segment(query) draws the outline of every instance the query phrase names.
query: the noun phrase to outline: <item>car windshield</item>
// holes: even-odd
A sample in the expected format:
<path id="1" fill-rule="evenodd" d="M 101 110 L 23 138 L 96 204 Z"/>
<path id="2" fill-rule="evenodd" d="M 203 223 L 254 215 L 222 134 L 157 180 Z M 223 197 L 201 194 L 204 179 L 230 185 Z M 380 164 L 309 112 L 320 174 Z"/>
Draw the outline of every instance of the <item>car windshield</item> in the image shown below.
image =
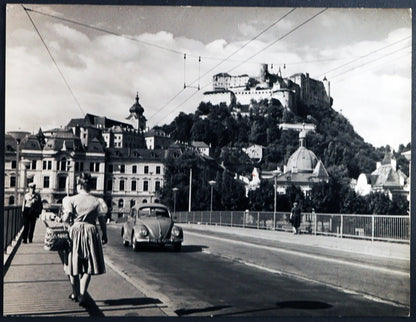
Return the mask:
<path id="1" fill-rule="evenodd" d="M 165 217 L 169 218 L 169 213 L 167 209 L 159 207 L 145 207 L 139 209 L 139 216 L 142 217 Z"/>

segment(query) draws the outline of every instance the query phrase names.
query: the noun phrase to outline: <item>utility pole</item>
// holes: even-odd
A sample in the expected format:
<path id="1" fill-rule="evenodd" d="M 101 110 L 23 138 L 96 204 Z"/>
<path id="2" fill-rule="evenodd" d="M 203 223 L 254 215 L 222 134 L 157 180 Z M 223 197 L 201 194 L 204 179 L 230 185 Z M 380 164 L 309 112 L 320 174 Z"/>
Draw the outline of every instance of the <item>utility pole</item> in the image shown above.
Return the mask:
<path id="1" fill-rule="evenodd" d="M 189 189 L 189 204 L 188 211 L 191 212 L 191 205 L 192 189 L 192 168 L 190 168 L 190 174 Z"/>

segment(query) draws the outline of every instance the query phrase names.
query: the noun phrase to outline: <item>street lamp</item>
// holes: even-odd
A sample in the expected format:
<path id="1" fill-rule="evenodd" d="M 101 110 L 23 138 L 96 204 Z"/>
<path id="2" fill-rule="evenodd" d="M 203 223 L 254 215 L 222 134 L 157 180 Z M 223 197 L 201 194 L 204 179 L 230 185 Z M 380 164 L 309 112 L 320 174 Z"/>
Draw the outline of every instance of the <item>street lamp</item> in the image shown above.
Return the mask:
<path id="1" fill-rule="evenodd" d="M 176 213 L 176 194 L 179 189 L 176 187 L 172 188 L 172 189 L 174 196 L 174 213 Z"/>
<path id="2" fill-rule="evenodd" d="M 216 183 L 216 181 L 214 180 L 212 180 L 208 182 L 211 187 L 211 194 L 210 209 L 210 224 L 211 222 L 212 209 L 213 199 L 213 187 Z"/>
<path id="3" fill-rule="evenodd" d="M 24 172 L 23 189 L 23 196 L 25 195 L 27 183 L 27 169 L 31 162 L 30 160 L 26 159 L 22 159 L 21 162 L 23 164 L 24 168 Z M 24 197 L 20 199 L 23 200 Z"/>
<path id="4" fill-rule="evenodd" d="M 20 168 L 20 144 L 23 139 L 27 136 L 30 135 L 30 132 L 20 131 L 10 131 L 6 133 L 10 135 L 16 140 L 16 172 L 15 193 L 15 203 L 17 204 L 20 202 L 18 201 L 19 195 L 18 190 L 19 186 L 19 182 L 20 172 L 19 174 Z"/>
<path id="5" fill-rule="evenodd" d="M 277 199 L 277 176 L 281 173 L 279 169 L 273 171 L 274 183 L 274 206 L 273 219 L 273 223 L 274 231 L 276 228 L 276 217 Z"/>

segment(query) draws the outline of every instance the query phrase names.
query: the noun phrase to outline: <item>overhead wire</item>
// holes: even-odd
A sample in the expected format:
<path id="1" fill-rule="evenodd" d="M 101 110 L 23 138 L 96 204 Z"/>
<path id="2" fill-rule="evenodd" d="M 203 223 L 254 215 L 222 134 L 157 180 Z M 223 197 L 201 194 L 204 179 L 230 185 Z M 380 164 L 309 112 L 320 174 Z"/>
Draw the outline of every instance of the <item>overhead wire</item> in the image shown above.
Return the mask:
<path id="1" fill-rule="evenodd" d="M 58 71 L 71 95 L 77 104 L 78 107 L 85 117 L 86 114 L 82 108 L 80 103 L 76 97 L 71 87 L 65 77 L 57 62 L 48 47 L 36 25 L 28 12 L 28 9 L 22 5 L 23 9 L 24 9 L 36 32 L 40 38 L 42 43 L 46 49 L 50 57 Z"/>
<path id="2" fill-rule="evenodd" d="M 270 29 L 285 18 L 290 14 L 296 10 L 296 8 L 293 8 L 290 10 L 281 17 L 275 21 L 255 36 L 253 37 L 225 58 L 221 60 L 221 62 L 217 64 L 213 67 L 207 71 L 201 76 L 201 75 L 198 76 L 198 80 L 199 82 L 200 78 L 205 76 L 226 61 L 248 45 L 250 43 L 259 37 Z M 149 117 L 149 120 L 156 115 L 172 102 L 175 98 L 179 96 L 183 91 L 183 89 L 179 92 L 165 104 L 155 112 Z M 197 91 L 193 93 L 189 99 L 196 95 Z M 198 92 L 201 88 L 200 83 L 199 85 L 198 83 Z M 193 84 L 196 80 L 193 81 L 189 84 Z M 207 85 L 203 87 L 202 88 L 203 88 L 207 86 Z M 188 100 L 184 101 L 187 102 Z"/>
<path id="3" fill-rule="evenodd" d="M 227 71 L 227 73 L 231 72 L 232 71 L 248 61 L 249 60 L 269 48 L 276 43 L 281 40 L 285 38 L 300 28 L 326 11 L 329 8 L 324 8 L 324 9 L 315 14 L 311 17 L 307 19 L 276 40 L 272 42 L 245 60 L 241 63 Z M 187 102 L 198 93 L 196 92 L 195 92 L 185 100 L 175 107 L 175 110 L 179 107 Z M 201 89 L 206 87 L 211 84 L 212 84 L 212 81 L 202 87 Z M 159 121 L 164 121 L 169 115 L 168 113 L 164 118 Z"/>
<path id="4" fill-rule="evenodd" d="M 67 22 L 87 28 L 113 35 L 130 40 L 136 42 L 149 46 L 168 51 L 178 54 L 182 55 L 185 53 L 181 51 L 151 43 L 141 40 L 108 30 L 101 28 L 89 25 L 84 23 L 69 19 L 50 14 L 40 11 L 28 8 L 26 8 L 26 10 L 31 11 L 38 14 L 54 18 L 55 19 Z M 187 56 L 191 56 L 195 58 L 199 57 L 187 54 L 189 55 Z"/>
<path id="5" fill-rule="evenodd" d="M 401 39 L 393 43 L 391 43 L 387 45 L 370 52 L 355 59 L 351 60 L 351 61 L 336 67 L 328 71 L 317 76 L 316 77 L 316 78 L 320 79 L 319 78 L 332 72 L 346 66 L 355 62 L 359 60 L 369 56 L 378 52 L 382 50 L 390 47 L 396 45 L 396 44 L 409 39 L 412 36 L 408 36 L 406 37 Z"/>
<path id="6" fill-rule="evenodd" d="M 386 58 L 403 50 L 410 48 L 411 47 L 410 45 L 405 47 L 400 48 L 381 57 L 376 58 L 369 62 L 366 62 L 358 66 L 355 66 L 346 71 L 343 72 L 331 77 L 332 80 L 338 77 L 340 77 L 344 76 L 344 78 L 349 78 L 347 77 L 351 74 L 348 74 L 355 71 L 363 67 L 367 67 L 368 65 Z M 392 60 L 387 61 L 389 62 L 383 64 L 384 67 L 386 64 L 390 64 Z M 400 57 L 403 57 L 409 54 L 408 52 L 403 55 L 400 55 Z M 370 68 L 364 70 L 370 70 L 375 66 L 370 66 Z M 397 60 L 399 58 L 395 57 L 397 58 L 393 58 L 393 60 Z M 341 82 L 343 79 L 341 80 L 337 80 L 337 82 Z"/>

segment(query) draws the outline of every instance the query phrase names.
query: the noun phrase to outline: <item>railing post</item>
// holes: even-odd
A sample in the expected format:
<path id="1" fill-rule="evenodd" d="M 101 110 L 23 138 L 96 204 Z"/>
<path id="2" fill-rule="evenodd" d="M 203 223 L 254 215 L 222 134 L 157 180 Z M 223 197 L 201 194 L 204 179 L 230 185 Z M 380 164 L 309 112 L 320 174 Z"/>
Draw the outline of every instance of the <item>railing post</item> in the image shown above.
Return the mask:
<path id="1" fill-rule="evenodd" d="M 203 223 L 203 213 L 201 210 L 201 220 L 200 221 L 202 225 Z"/>
<path id="2" fill-rule="evenodd" d="M 276 212 L 274 212 L 273 215 L 273 229 L 275 232 L 276 228 Z"/>
<path id="3" fill-rule="evenodd" d="M 243 217 L 242 222 L 243 228 L 245 228 L 245 220 L 246 214 L 245 210 L 242 214 Z"/>
<path id="4" fill-rule="evenodd" d="M 372 243 L 374 240 L 374 236 L 375 232 L 374 233 L 375 227 L 375 217 L 376 216 L 372 215 L 372 234 L 371 239 Z"/>
<path id="5" fill-rule="evenodd" d="M 233 220 L 233 212 L 231 212 L 230 225 L 232 228 Z"/>
<path id="6" fill-rule="evenodd" d="M 314 233 L 315 237 L 317 234 L 317 214 L 316 212 L 314 218 L 315 216 L 315 225 Z"/>
<path id="7" fill-rule="evenodd" d="M 341 238 L 343 238 L 343 216 L 341 213 L 341 221 L 340 230 Z"/>
<path id="8" fill-rule="evenodd" d="M 259 229 L 259 222 L 260 214 L 261 213 L 257 212 L 257 229 Z"/>
<path id="9" fill-rule="evenodd" d="M 220 226 L 222 226 L 222 213 L 220 210 Z"/>

